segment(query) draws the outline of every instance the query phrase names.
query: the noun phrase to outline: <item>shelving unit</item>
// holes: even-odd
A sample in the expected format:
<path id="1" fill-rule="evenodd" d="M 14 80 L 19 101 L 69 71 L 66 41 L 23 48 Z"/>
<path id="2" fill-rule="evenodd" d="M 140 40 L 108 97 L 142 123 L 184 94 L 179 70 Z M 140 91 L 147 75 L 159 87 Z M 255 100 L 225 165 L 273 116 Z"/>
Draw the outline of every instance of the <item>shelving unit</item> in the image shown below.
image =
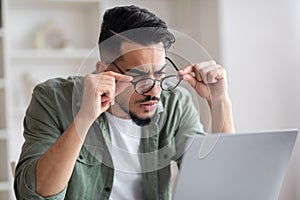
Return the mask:
<path id="1" fill-rule="evenodd" d="M 77 59 L 81 60 L 86 59 L 98 59 L 99 56 L 94 53 L 98 51 L 94 49 L 60 49 L 56 50 L 46 49 L 39 50 L 33 49 L 24 49 L 20 50 L 17 50 L 13 52 L 12 53 L 12 58 L 17 60 L 18 59 L 28 60 L 49 59 Z"/>
<path id="2" fill-rule="evenodd" d="M 7 76 L 2 76 L 3 72 L 2 65 L 0 69 L 0 97 L 2 90 L 9 88 L 10 106 L 11 109 L 5 118 L 11 126 L 9 130 L 0 127 L 0 152 L 5 152 L 5 155 L 0 155 L 0 159 L 6 158 L 5 163 L 6 167 L 3 171 L 1 165 L 0 182 L 0 200 L 14 199 L 12 189 L 12 177 L 9 167 L 9 163 L 13 161 L 17 162 L 21 151 L 21 147 L 23 143 L 23 130 L 22 123 L 26 109 L 30 100 L 32 91 L 35 85 L 48 79 L 56 77 L 65 77 L 84 74 L 91 72 L 94 68 L 96 62 L 99 58 L 97 43 L 99 29 L 101 10 L 101 2 L 98 0 L 61 0 L 57 1 L 49 0 L 11 0 L 7 2 L 7 20 L 5 28 L 0 28 L 0 45 L 3 38 L 8 39 L 8 47 L 9 54 L 7 58 L 9 65 L 9 72 Z M 48 46 L 52 41 L 48 39 L 52 30 L 60 34 L 62 41 L 62 46 Z"/>
<path id="3" fill-rule="evenodd" d="M 9 173 L 10 173 L 9 162 L 8 155 L 9 157 L 9 144 L 10 144 L 8 135 L 9 129 L 8 123 L 9 103 L 7 79 L 8 77 L 8 67 L 7 44 L 7 31 L 6 26 L 7 28 L 6 17 L 6 6 L 7 0 L 0 0 L 0 161 L 0 199 L 7 200 L 12 199 L 12 178 Z"/>
<path id="4" fill-rule="evenodd" d="M 98 37 L 101 11 L 101 2 L 96 0 L 1 0 L 0 44 L 0 161 L 0 200 L 10 200 L 14 199 L 12 183 L 13 179 L 9 164 L 14 161 L 17 162 L 20 154 L 23 141 L 23 130 L 22 123 L 26 109 L 30 100 L 33 87 L 37 84 L 51 78 L 85 74 L 91 72 L 94 68 L 96 62 L 99 58 L 97 46 L 97 41 Z M 53 37 L 61 36 L 62 45 L 58 47 L 56 46 L 47 46 L 56 40 L 48 41 L 53 30 L 60 34 Z"/>

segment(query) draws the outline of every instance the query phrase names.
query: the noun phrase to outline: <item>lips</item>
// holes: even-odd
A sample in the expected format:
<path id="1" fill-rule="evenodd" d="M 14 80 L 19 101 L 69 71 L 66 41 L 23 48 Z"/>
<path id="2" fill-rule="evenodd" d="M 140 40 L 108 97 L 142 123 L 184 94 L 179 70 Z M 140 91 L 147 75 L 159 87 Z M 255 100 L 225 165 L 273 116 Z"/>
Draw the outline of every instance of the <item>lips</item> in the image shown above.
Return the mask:
<path id="1" fill-rule="evenodd" d="M 140 103 L 140 107 L 146 111 L 150 111 L 156 108 L 158 102 L 156 101 L 146 101 L 148 102 Z"/>

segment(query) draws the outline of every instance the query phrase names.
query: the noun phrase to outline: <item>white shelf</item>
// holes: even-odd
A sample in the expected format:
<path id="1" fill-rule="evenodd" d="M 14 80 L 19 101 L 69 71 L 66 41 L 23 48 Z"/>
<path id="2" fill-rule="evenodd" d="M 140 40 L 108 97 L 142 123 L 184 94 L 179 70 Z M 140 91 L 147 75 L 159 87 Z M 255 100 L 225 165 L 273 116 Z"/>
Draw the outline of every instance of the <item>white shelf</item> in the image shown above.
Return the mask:
<path id="1" fill-rule="evenodd" d="M 12 186 L 11 186 L 9 182 L 2 182 L 4 181 L 0 182 L 0 191 L 5 191 L 10 190 Z"/>
<path id="2" fill-rule="evenodd" d="M 97 49 L 43 49 L 39 50 L 31 49 L 24 49 L 20 50 L 16 50 L 12 52 L 12 55 L 13 59 L 98 59 L 97 54 L 96 56 Z"/>
<path id="3" fill-rule="evenodd" d="M 1 78 L 0 79 L 0 89 L 5 87 L 5 79 Z"/>
<path id="4" fill-rule="evenodd" d="M 65 3 L 63 2 L 78 3 L 99 3 L 103 1 L 104 0 L 13 0 L 10 2 L 19 3 L 24 3 L 29 2 L 38 3 L 43 2 L 47 3 L 56 2 Z"/>
<path id="5" fill-rule="evenodd" d="M 0 139 L 6 139 L 7 138 L 6 131 L 7 130 L 1 129 L 0 130 Z"/>
<path id="6" fill-rule="evenodd" d="M 4 36 L 4 29 L 2 28 L 0 28 L 0 38 Z"/>

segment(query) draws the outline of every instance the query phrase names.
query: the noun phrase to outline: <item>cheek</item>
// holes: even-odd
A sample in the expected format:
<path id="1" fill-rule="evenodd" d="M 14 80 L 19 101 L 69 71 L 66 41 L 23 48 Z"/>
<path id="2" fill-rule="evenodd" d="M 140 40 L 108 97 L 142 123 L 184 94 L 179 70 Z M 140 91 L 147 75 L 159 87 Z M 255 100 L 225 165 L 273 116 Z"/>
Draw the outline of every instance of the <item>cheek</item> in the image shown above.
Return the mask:
<path id="1" fill-rule="evenodd" d="M 125 107 L 128 107 L 133 104 L 136 98 L 136 94 L 133 89 L 129 87 L 129 88 L 126 89 L 122 92 L 115 98 L 116 102 Z"/>

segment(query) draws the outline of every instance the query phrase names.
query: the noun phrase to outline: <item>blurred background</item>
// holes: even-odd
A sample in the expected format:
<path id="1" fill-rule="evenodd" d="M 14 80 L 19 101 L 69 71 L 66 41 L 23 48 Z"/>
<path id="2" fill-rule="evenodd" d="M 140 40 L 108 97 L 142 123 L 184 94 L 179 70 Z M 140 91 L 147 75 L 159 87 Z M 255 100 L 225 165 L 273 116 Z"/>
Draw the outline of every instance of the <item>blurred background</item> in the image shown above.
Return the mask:
<path id="1" fill-rule="evenodd" d="M 168 23 L 170 28 L 185 33 L 194 39 L 208 51 L 211 57 L 227 69 L 229 85 L 229 91 L 233 104 L 235 124 L 238 132 L 246 132 L 268 130 L 273 129 L 300 128 L 300 1 L 296 0 L 180 0 L 137 0 L 133 1 L 117 0 L 1 0 L 0 29 L 0 200 L 13 199 L 12 184 L 13 177 L 10 168 L 10 162 L 17 162 L 23 141 L 22 130 L 22 122 L 26 108 L 29 102 L 32 88 L 38 83 L 53 77 L 64 77 L 87 73 L 92 70 L 98 58 L 98 53 L 96 48 L 101 20 L 104 10 L 113 6 L 135 4 L 151 10 Z M 289 164 L 280 196 L 280 200 L 295 200 L 300 199 L 300 143 L 298 138 L 292 157 Z M 79 66 L 90 66 L 84 68 Z"/>

